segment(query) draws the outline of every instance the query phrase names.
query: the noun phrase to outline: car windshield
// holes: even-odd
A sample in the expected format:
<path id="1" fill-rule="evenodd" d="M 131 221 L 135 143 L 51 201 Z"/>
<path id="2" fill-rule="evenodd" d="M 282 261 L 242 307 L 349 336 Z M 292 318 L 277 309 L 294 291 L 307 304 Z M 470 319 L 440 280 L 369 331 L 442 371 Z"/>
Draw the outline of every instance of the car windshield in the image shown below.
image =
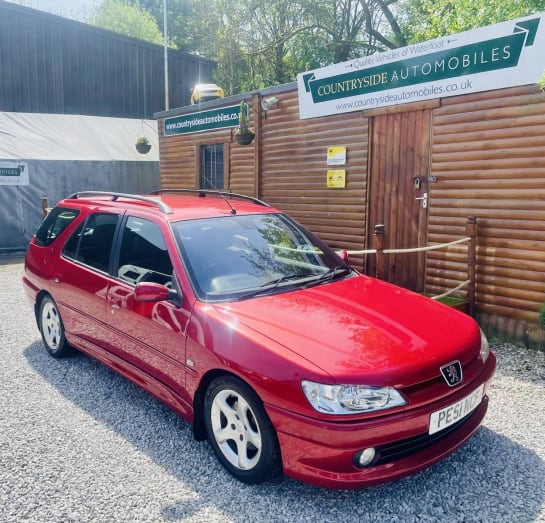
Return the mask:
<path id="1" fill-rule="evenodd" d="M 203 300 L 214 301 L 241 299 L 314 285 L 350 274 L 351 270 L 331 249 L 284 215 L 272 214 L 238 215 L 176 222 L 172 226 L 177 243 L 197 295 Z"/>

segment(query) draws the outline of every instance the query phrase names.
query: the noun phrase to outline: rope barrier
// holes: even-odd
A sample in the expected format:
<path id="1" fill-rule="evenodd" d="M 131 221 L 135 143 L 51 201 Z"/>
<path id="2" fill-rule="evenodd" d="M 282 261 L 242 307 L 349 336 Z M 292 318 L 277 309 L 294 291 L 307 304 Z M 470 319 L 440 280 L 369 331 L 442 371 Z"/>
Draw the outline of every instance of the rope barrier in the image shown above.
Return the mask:
<path id="1" fill-rule="evenodd" d="M 472 238 L 468 236 L 451 242 L 431 245 L 423 247 L 396 249 L 382 249 L 380 252 L 384 254 L 409 253 L 422 252 L 434 250 L 444 249 L 454 245 L 471 241 Z M 434 300 L 439 300 L 452 294 L 462 289 L 472 282 L 468 279 L 457 286 L 439 295 L 433 296 L 430 298 Z M 379 251 L 378 249 L 366 249 L 368 250 L 351 251 L 347 251 L 347 255 L 354 255 L 377 254 Z"/>
<path id="2" fill-rule="evenodd" d="M 369 250 L 351 251 L 350 250 L 346 251 L 348 255 L 355 255 L 372 254 L 376 254 L 376 249 L 367 249 Z"/>
<path id="3" fill-rule="evenodd" d="M 438 244 L 422 247 L 413 248 L 397 249 L 386 249 L 381 252 L 386 254 L 399 253 L 404 253 L 419 252 L 442 249 L 453 245 L 469 241 L 472 238 L 468 237 L 463 238 L 446 243 Z M 352 255 L 376 254 L 377 250 L 375 249 L 367 249 L 369 250 L 351 251 L 347 251 L 347 254 Z"/>
<path id="4" fill-rule="evenodd" d="M 453 241 L 448 243 L 438 244 L 422 247 L 415 248 L 399 249 L 392 249 L 384 250 L 383 252 L 388 254 L 391 253 L 401 253 L 420 252 L 440 249 L 451 246 L 456 244 L 465 242 L 470 240 L 469 236 L 461 239 Z"/>
<path id="5" fill-rule="evenodd" d="M 438 300 L 444 297 L 448 296 L 461 289 L 470 283 L 470 280 L 466 280 L 456 287 L 447 291 L 442 294 L 431 297 L 431 299 L 436 300 Z"/>

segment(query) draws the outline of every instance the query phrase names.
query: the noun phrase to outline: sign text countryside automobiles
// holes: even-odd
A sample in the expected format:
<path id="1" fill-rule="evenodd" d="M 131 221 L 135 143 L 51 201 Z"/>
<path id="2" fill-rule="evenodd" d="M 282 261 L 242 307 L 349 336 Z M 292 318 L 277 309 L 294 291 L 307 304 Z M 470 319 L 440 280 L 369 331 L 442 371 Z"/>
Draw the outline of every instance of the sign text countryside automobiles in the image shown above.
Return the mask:
<path id="1" fill-rule="evenodd" d="M 298 75 L 298 84 L 300 115 L 302 119 L 329 115 L 450 96 L 536 83 L 545 69 L 545 15 L 537 14 L 532 16 L 498 24 L 360 58 L 347 62 L 336 64 Z"/>

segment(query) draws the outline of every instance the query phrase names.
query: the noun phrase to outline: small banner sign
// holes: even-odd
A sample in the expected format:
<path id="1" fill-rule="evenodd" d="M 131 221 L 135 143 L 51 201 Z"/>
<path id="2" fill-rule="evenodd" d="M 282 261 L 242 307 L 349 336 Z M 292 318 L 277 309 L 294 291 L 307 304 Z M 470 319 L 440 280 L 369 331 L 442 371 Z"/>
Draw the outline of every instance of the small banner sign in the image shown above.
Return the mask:
<path id="1" fill-rule="evenodd" d="M 326 184 L 328 188 L 346 188 L 346 170 L 342 169 L 340 170 L 328 170 L 326 177 Z"/>
<path id="2" fill-rule="evenodd" d="M 234 105 L 217 109 L 182 115 L 164 119 L 164 135 L 168 136 L 192 133 L 208 131 L 224 128 L 239 126 L 240 105 Z"/>
<path id="3" fill-rule="evenodd" d="M 0 185 L 28 185 L 29 183 L 28 168 L 26 163 L 20 162 L 0 162 Z"/>
<path id="4" fill-rule="evenodd" d="M 346 165 L 347 147 L 345 146 L 330 146 L 327 151 L 327 166 L 338 165 Z"/>
<path id="5" fill-rule="evenodd" d="M 545 70 L 545 14 L 538 14 L 530 17 L 494 25 L 364 57 L 303 73 L 298 75 L 298 86 L 300 115 L 302 119 L 343 113 L 450 96 L 536 83 Z"/>

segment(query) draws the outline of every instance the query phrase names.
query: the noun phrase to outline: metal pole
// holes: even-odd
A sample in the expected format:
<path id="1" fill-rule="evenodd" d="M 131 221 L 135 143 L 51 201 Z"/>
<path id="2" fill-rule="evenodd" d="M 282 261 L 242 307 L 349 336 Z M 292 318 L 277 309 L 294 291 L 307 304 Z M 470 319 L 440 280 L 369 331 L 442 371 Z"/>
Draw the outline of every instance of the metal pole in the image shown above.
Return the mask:
<path id="1" fill-rule="evenodd" d="M 386 276 L 385 269 L 384 246 L 385 232 L 385 224 L 376 224 L 374 230 L 373 239 L 374 247 L 376 251 L 376 264 L 375 277 L 381 280 L 385 280 Z"/>
<path id="2" fill-rule="evenodd" d="M 167 20 L 167 0 L 163 0 L 163 12 L 164 46 L 164 72 L 165 94 L 165 110 L 169 110 L 169 93 L 168 70 L 168 49 L 167 45 L 168 43 Z"/>
<path id="3" fill-rule="evenodd" d="M 476 247 L 477 225 L 477 219 L 473 216 L 468 216 L 466 224 L 466 235 L 470 237 L 470 241 L 468 245 L 468 249 L 467 253 L 468 257 L 468 278 L 469 282 L 467 290 L 468 314 L 473 317 L 475 312 L 476 290 Z"/>
<path id="4" fill-rule="evenodd" d="M 42 214 L 42 218 L 45 218 L 48 214 L 51 209 L 50 210 L 48 202 L 48 198 L 47 196 L 43 196 L 41 199 Z"/>

